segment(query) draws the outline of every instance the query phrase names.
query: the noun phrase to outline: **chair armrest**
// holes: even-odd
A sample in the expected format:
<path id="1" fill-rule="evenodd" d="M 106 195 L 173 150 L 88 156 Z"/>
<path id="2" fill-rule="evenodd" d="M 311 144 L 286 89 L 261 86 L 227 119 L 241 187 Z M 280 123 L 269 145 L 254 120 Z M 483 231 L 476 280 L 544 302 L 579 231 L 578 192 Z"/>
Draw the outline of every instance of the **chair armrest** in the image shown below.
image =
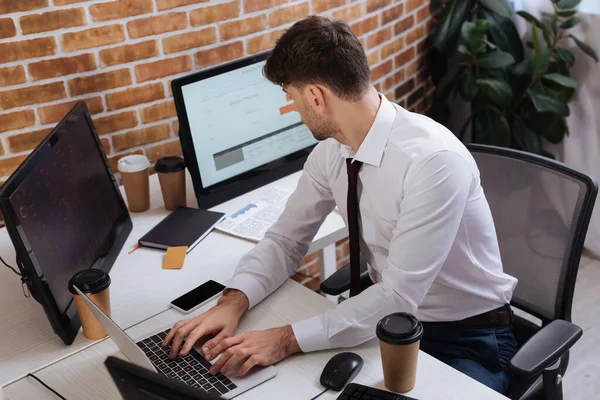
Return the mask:
<path id="1" fill-rule="evenodd" d="M 557 362 L 579 339 L 582 335 L 583 331 L 579 326 L 563 320 L 555 320 L 541 329 L 526 342 L 518 351 L 509 362 L 509 368 L 512 372 L 525 378 L 537 375 Z"/>
<path id="2" fill-rule="evenodd" d="M 321 283 L 320 287 L 320 291 L 328 295 L 339 295 L 350 289 L 351 273 L 350 264 L 348 263 L 331 275 L 331 276 Z M 361 259 L 360 268 L 361 288 L 369 287 L 372 283 L 369 276 L 366 262 Z"/>

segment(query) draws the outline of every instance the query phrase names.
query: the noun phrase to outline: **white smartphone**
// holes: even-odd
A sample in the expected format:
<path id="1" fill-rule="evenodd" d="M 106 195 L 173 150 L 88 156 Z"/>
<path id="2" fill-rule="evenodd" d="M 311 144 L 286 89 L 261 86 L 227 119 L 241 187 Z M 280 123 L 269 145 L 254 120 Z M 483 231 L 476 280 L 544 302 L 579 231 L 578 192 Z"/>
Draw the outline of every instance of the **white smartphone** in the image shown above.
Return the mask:
<path id="1" fill-rule="evenodd" d="M 222 284 L 212 280 L 209 280 L 192 290 L 177 298 L 170 303 L 171 307 L 185 314 L 191 313 L 197 309 L 220 295 L 225 288 Z"/>

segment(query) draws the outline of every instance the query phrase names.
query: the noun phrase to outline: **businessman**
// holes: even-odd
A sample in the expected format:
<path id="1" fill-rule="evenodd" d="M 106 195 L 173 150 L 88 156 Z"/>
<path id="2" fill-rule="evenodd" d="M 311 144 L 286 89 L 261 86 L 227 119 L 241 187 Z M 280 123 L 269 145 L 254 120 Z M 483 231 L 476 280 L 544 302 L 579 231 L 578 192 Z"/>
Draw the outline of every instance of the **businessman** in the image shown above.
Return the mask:
<path id="1" fill-rule="evenodd" d="M 345 23 L 314 16 L 295 23 L 278 41 L 264 68 L 265 77 L 279 86 L 293 99 L 296 110 L 319 143 L 308 157 L 296 190 L 289 199 L 284 212 L 262 241 L 241 259 L 231 282 L 216 306 L 200 316 L 177 323 L 165 339 L 163 346 L 171 345 L 171 356 L 186 355 L 197 340 L 208 334 L 215 335 L 201 350 L 209 360 L 221 355 L 210 371 L 244 374 L 255 365 L 271 365 L 295 353 L 356 346 L 375 337 L 375 326 L 383 316 L 400 311 L 412 313 L 425 324 L 425 334 L 421 343 L 422 350 L 501 393 L 509 383 L 506 365 L 516 350 L 509 303 L 517 280 L 503 272 L 494 224 L 479 178 L 479 170 L 469 152 L 451 132 L 425 116 L 412 113 L 389 101 L 372 86 L 367 59 L 359 41 Z M 336 204 L 350 228 L 352 242 L 353 223 L 358 226 L 355 241 L 368 265 L 373 285 L 324 314 L 283 327 L 233 335 L 242 316 L 287 280 L 296 270 L 321 224 Z M 355 197 L 358 201 L 358 222 L 347 212 L 349 183 L 354 179 Z"/>

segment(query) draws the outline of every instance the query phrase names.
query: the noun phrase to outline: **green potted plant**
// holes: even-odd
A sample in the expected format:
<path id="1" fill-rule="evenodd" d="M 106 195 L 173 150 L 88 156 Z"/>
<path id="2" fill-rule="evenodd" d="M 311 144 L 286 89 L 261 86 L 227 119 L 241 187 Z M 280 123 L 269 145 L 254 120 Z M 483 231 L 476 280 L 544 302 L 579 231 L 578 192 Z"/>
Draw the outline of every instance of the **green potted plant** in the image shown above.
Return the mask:
<path id="1" fill-rule="evenodd" d="M 553 143 L 559 143 L 568 133 L 566 118 L 569 114 L 569 104 L 577 88 L 577 82 L 570 77 L 570 69 L 575 62 L 575 56 L 565 46 L 570 39 L 588 55 L 598 61 L 597 53 L 588 45 L 571 34 L 570 30 L 579 24 L 576 8 L 581 0 L 552 0 L 553 10 L 546 23 L 525 12 L 518 12 L 531 24 L 531 41 L 527 42 L 528 52 L 524 45 L 511 18 L 513 11 L 506 0 L 449 0 L 441 7 L 438 23 L 432 35 L 431 69 L 433 81 L 436 85 L 436 97 L 432 111 L 434 118 L 443 123 L 447 122 L 451 108 L 458 96 L 470 103 L 470 113 L 462 129 L 456 134 L 462 139 L 469 126 L 472 130 L 472 142 L 514 148 L 548 156 L 553 156 L 542 148 L 542 137 Z M 433 3 L 445 3 L 440 0 Z"/>

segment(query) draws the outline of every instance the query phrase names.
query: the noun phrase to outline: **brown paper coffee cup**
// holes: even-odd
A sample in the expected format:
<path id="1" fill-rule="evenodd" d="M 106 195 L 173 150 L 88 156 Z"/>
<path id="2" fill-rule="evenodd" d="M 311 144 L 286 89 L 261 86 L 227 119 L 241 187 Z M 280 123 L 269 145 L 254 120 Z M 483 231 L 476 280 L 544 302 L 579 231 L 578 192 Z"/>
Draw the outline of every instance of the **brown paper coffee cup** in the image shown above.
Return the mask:
<path id="1" fill-rule="evenodd" d="M 404 313 L 395 313 L 385 317 L 377 324 L 377 333 L 380 343 L 380 347 L 385 387 L 392 392 L 405 393 L 413 389 L 416 383 L 416 377 L 420 340 L 423 334 L 423 326 L 414 316 Z"/>
<path id="2" fill-rule="evenodd" d="M 183 161 L 180 157 L 164 157 L 157 162 L 155 168 L 158 175 L 164 202 L 166 209 L 173 210 L 179 207 L 186 207 L 186 186 L 185 165 Z"/>
<path id="3" fill-rule="evenodd" d="M 81 323 L 85 337 L 91 340 L 97 340 L 108 336 L 108 334 L 89 308 L 77 293 L 73 287 L 74 285 L 83 293 L 106 314 L 111 317 L 110 304 L 110 292 L 109 288 L 111 281 L 109 275 L 103 271 L 95 269 L 88 269 L 76 273 L 70 280 L 68 285 L 69 289 L 73 296 L 76 307 Z"/>
<path id="4" fill-rule="evenodd" d="M 150 207 L 149 176 L 149 162 L 148 158 L 142 155 L 130 155 L 120 159 L 118 163 L 118 168 L 121 175 L 121 179 L 125 189 L 128 207 L 131 212 L 142 212 L 147 211 Z"/>

